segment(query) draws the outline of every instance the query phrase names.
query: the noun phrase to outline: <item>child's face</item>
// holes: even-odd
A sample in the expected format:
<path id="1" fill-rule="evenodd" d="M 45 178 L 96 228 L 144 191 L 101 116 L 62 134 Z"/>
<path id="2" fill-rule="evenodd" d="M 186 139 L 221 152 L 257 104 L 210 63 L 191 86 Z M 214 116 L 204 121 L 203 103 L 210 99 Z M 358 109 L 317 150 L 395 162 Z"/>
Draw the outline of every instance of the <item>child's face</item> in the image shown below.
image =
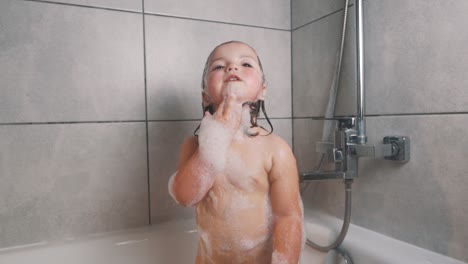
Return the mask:
<path id="1" fill-rule="evenodd" d="M 208 64 L 206 79 L 206 86 L 202 94 L 205 105 L 212 105 L 215 110 L 222 101 L 226 95 L 234 96 L 239 103 L 243 103 L 249 101 L 253 102 L 264 98 L 266 92 L 266 88 L 263 82 L 263 74 L 258 61 L 257 55 L 253 49 L 242 43 L 233 42 L 219 46 L 213 53 Z"/>

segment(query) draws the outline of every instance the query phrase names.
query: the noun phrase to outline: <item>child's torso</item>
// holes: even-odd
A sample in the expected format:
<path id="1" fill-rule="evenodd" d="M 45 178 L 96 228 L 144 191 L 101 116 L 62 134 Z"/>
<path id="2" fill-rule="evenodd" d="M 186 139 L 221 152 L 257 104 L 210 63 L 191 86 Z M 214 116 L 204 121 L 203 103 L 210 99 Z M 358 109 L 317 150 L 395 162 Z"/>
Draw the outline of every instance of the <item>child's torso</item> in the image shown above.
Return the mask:
<path id="1" fill-rule="evenodd" d="M 271 158 L 268 148 L 265 144 L 268 140 L 256 138 L 251 138 L 244 141 L 234 142 L 231 146 L 227 156 L 225 170 L 217 176 L 212 188 L 200 203 L 196 206 L 197 219 L 200 235 L 199 250 L 196 263 L 267 263 L 271 257 L 271 241 L 272 215 L 269 197 L 269 185 L 268 172 L 271 165 Z"/>

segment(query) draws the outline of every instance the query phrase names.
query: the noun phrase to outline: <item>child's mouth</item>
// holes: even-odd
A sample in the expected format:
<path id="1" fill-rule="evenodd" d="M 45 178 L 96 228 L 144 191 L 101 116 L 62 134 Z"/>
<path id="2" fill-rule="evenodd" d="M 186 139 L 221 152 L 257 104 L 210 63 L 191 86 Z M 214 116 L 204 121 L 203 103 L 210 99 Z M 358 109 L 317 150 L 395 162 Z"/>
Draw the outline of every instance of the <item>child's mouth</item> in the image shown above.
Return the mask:
<path id="1" fill-rule="evenodd" d="M 239 81 L 240 81 L 240 78 L 239 77 L 235 75 L 233 75 L 229 76 L 226 80 L 226 82 Z"/>

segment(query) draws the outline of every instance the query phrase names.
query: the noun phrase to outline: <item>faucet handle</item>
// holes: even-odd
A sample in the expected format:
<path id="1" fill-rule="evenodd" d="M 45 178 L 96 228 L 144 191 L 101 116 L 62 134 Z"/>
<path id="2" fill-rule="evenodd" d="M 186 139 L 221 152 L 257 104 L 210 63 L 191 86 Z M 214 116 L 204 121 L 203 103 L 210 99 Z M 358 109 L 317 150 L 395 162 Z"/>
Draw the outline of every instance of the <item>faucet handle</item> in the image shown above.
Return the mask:
<path id="1" fill-rule="evenodd" d="M 343 130 L 349 129 L 355 127 L 356 119 L 355 117 L 345 117 L 343 118 L 339 118 L 337 119 L 338 123 L 338 129 Z"/>

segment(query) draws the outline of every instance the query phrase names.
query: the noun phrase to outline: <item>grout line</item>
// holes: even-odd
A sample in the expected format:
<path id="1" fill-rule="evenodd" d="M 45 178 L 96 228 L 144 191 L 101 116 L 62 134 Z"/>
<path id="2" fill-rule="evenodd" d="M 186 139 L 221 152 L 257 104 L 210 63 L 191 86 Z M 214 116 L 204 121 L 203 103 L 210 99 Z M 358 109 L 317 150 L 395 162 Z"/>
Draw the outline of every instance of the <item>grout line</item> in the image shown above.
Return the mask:
<path id="1" fill-rule="evenodd" d="M 184 122 L 201 121 L 201 119 L 170 119 L 166 120 L 123 120 L 91 121 L 76 121 L 54 122 L 12 122 L 0 123 L 0 126 L 33 125 L 61 125 L 65 124 L 69 125 L 76 124 L 95 124 L 118 123 L 138 123 L 149 122 L 147 123 L 156 122 Z M 468 115 L 468 112 L 437 112 L 433 113 L 407 113 L 377 114 L 368 114 L 364 117 L 388 117 L 411 116 L 439 116 L 462 115 Z M 324 116 L 298 116 L 294 117 L 269 117 L 270 120 L 276 120 L 299 119 L 305 119 L 324 120 Z M 337 115 L 336 118 L 344 117 L 348 117 L 351 115 Z M 260 120 L 264 120 L 266 118 L 259 118 Z"/>
<path id="2" fill-rule="evenodd" d="M 450 115 L 464 115 L 468 114 L 468 112 L 435 112 L 433 113 L 402 113 L 382 114 L 368 114 L 364 116 L 369 117 L 391 117 L 396 116 L 394 117 L 403 116 L 432 116 L 441 115 L 445 116 Z"/>
<path id="3" fill-rule="evenodd" d="M 0 123 L 0 126 L 21 125 L 52 125 L 73 124 L 91 124 L 112 123 L 137 123 L 146 122 L 146 120 L 108 120 L 104 121 L 73 121 L 53 122 L 10 122 Z"/>
<path id="4" fill-rule="evenodd" d="M 145 12 L 142 6 L 142 11 L 128 10 L 124 9 L 112 8 L 106 7 L 92 6 L 77 4 L 59 2 L 55 2 L 44 0 L 24 0 L 22 1 L 43 3 L 61 5 L 66 6 L 70 6 L 86 8 L 113 11 L 130 13 L 148 15 L 162 17 L 180 19 L 190 20 L 195 21 L 208 22 L 218 24 L 230 25 L 247 27 L 264 29 L 280 31 L 289 32 L 291 29 L 285 29 L 269 27 L 237 23 L 220 21 L 211 20 L 205 19 L 195 18 L 180 16 L 173 15 L 161 14 L 149 12 Z"/>
<path id="5" fill-rule="evenodd" d="M 145 25 L 144 4 L 144 0 L 142 0 L 142 10 L 143 40 L 143 55 L 144 83 L 145 105 L 145 115 L 146 137 L 146 141 L 147 173 L 147 181 L 148 203 L 148 224 L 150 225 L 152 224 L 151 207 L 151 199 L 150 170 L 150 166 L 149 143 L 149 133 L 148 110 L 148 106 L 147 83 L 147 74 L 146 51 L 146 29 Z"/>
<path id="6" fill-rule="evenodd" d="M 295 28 L 291 30 L 294 31 L 300 29 L 309 25 L 313 23 L 328 17 L 337 13 L 344 10 L 344 8 L 342 8 L 340 9 L 335 11 L 331 13 L 330 13 L 318 18 L 304 24 L 296 28 Z M 348 7 L 350 7 L 354 5 L 355 4 L 349 4 Z"/>
<path id="7" fill-rule="evenodd" d="M 435 112 L 433 113 L 401 113 L 381 114 L 368 114 L 364 116 L 367 117 L 394 117 L 413 116 L 440 116 L 461 115 L 467 115 L 468 113 L 468 112 Z M 297 117 L 293 117 L 293 119 L 306 119 L 321 120 L 325 120 L 324 116 L 299 116 Z M 351 116 L 354 117 L 354 115 L 337 115 L 336 118 L 347 117 Z"/>
<path id="8" fill-rule="evenodd" d="M 270 27 L 245 24 L 230 22 L 219 21 L 211 20 L 207 19 L 195 18 L 181 16 L 162 14 L 154 13 L 148 12 L 150 13 L 145 13 L 146 15 L 150 15 L 162 17 L 173 18 L 190 20 L 204 22 L 208 22 L 212 23 L 229 25 L 240 26 L 255 28 L 265 29 L 272 30 L 288 32 L 291 30 L 287 29 L 275 28 Z"/>
<path id="9" fill-rule="evenodd" d="M 293 0 L 290 0 L 290 66 L 291 96 L 291 142 L 292 146 L 291 147 L 294 154 L 295 147 L 294 140 L 294 119 L 293 121 L 294 113 L 294 87 L 293 70 L 294 66 L 293 55 L 293 29 L 292 31 L 293 25 Z"/>
<path id="10" fill-rule="evenodd" d="M 68 6 L 79 7 L 93 9 L 98 9 L 103 10 L 114 11 L 130 13 L 138 14 L 142 14 L 142 12 L 133 10 L 125 9 L 111 8 L 107 7 L 93 6 L 77 4 L 60 2 L 56 2 L 44 0 L 24 0 L 22 1 L 30 2 L 34 2 L 50 4 Z"/>
<path id="11" fill-rule="evenodd" d="M 197 121 L 201 121 L 201 119 L 174 119 L 172 120 L 149 120 L 149 122 L 188 122 Z M 291 117 L 269 117 L 270 120 L 284 120 L 291 119 Z M 266 120 L 266 118 L 262 117 L 257 118 L 260 120 Z"/>

